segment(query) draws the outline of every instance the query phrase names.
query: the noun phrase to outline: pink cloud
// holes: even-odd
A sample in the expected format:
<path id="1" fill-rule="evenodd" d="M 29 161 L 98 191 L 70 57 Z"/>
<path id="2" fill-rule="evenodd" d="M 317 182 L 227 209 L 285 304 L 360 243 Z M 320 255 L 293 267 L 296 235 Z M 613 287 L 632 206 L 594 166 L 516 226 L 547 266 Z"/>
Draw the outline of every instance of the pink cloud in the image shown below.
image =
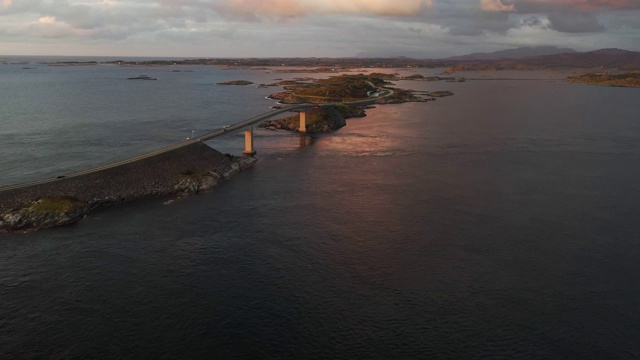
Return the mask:
<path id="1" fill-rule="evenodd" d="M 432 5 L 433 0 L 342 0 L 338 1 L 330 0 L 230 0 L 219 2 L 215 7 L 218 11 L 229 15 L 246 18 L 251 18 L 259 16 L 276 17 L 298 17 L 313 13 L 318 14 L 366 14 L 388 16 L 409 16 L 419 14 L 423 7 L 428 7 Z"/>
<path id="2" fill-rule="evenodd" d="M 515 7 L 514 4 L 506 4 L 504 3 L 500 0 L 480 0 L 480 3 L 482 10 L 487 11 L 513 11 Z"/>

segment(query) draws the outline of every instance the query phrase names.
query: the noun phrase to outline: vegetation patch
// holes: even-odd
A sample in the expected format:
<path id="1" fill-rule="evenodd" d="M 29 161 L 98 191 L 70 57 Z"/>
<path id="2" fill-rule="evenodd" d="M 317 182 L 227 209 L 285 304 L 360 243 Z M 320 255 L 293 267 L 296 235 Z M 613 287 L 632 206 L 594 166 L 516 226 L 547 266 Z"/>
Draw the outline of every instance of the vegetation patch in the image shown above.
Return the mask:
<path id="1" fill-rule="evenodd" d="M 426 102 L 427 100 L 421 97 L 415 95 L 413 91 L 409 90 L 399 89 L 393 89 L 394 93 L 390 96 L 378 99 L 376 103 L 383 104 L 395 104 L 409 102 Z"/>
<path id="2" fill-rule="evenodd" d="M 640 87 L 640 72 L 632 72 L 628 73 L 588 73 L 578 76 L 566 78 L 568 82 L 581 83 L 592 85 L 619 87 Z"/>
<path id="3" fill-rule="evenodd" d="M 44 197 L 33 202 L 27 206 L 7 213 L 0 216 L 0 230 L 9 231 L 35 230 L 74 223 L 78 221 L 86 215 L 89 211 L 89 206 L 83 202 L 71 197 Z"/>
<path id="4" fill-rule="evenodd" d="M 361 74 L 357 75 L 348 75 L 344 75 L 331 77 L 326 79 L 319 79 L 311 83 L 289 83 L 284 92 L 271 95 L 271 98 L 275 99 L 287 104 L 312 103 L 327 103 L 355 101 L 368 98 L 371 92 L 377 91 L 377 87 L 387 83 L 385 80 L 374 76 Z"/>
<path id="5" fill-rule="evenodd" d="M 333 107 L 346 119 L 356 117 L 362 117 L 366 116 L 366 114 L 363 107 L 361 106 L 357 106 L 349 105 L 341 103 L 342 104 L 337 104 Z"/>
<path id="6" fill-rule="evenodd" d="M 66 214 L 74 211 L 85 206 L 85 203 L 71 197 L 46 197 L 38 200 L 31 204 L 31 208 L 34 212 L 53 214 Z"/>

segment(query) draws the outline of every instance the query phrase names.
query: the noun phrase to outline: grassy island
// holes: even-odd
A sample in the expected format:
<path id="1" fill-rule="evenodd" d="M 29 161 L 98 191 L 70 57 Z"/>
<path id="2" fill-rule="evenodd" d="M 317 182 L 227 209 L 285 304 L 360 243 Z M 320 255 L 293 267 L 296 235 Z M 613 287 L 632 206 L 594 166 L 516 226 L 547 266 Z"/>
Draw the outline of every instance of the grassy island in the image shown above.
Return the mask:
<path id="1" fill-rule="evenodd" d="M 307 111 L 305 124 L 307 133 L 324 133 L 336 130 L 346 125 L 345 119 L 356 117 L 362 117 L 366 116 L 363 107 L 359 106 L 351 106 L 344 104 L 338 104 L 334 106 L 319 108 Z M 300 123 L 300 114 L 275 120 L 267 121 L 259 125 L 259 127 L 275 130 L 299 131 Z"/>
<path id="2" fill-rule="evenodd" d="M 627 73 L 588 73 L 578 76 L 566 78 L 568 82 L 581 83 L 592 85 L 620 87 L 640 87 L 640 72 L 631 72 Z"/>
<path id="3" fill-rule="evenodd" d="M 365 99 L 376 95 L 380 87 L 392 85 L 377 74 L 363 75 L 365 74 L 351 75 L 344 75 L 309 81 L 293 81 L 278 83 L 283 86 L 285 91 L 271 95 L 270 98 L 277 100 L 285 104 L 350 102 Z M 410 90 L 403 90 L 393 89 L 396 93 L 393 97 L 397 103 L 414 101 L 419 102 L 424 100 L 423 98 L 416 96 Z"/>
<path id="4" fill-rule="evenodd" d="M 89 209 L 87 204 L 72 197 L 65 197 L 43 197 L 22 208 L 13 211 L 3 215 L 0 219 L 0 230 L 9 231 L 26 230 L 41 229 L 74 223 L 78 221 L 88 213 Z"/>
<path id="5" fill-rule="evenodd" d="M 307 103 L 329 103 L 355 101 L 369 97 L 369 94 L 377 90 L 376 86 L 385 84 L 385 81 L 379 78 L 360 74 L 361 75 L 345 75 L 332 77 L 325 79 L 319 79 L 313 82 L 303 82 L 301 81 L 285 83 L 284 92 L 271 95 L 272 98 L 288 104 Z"/>
<path id="6" fill-rule="evenodd" d="M 250 85 L 254 83 L 249 81 L 243 80 L 232 80 L 234 81 L 231 81 L 216 83 L 216 85 L 238 86 Z"/>

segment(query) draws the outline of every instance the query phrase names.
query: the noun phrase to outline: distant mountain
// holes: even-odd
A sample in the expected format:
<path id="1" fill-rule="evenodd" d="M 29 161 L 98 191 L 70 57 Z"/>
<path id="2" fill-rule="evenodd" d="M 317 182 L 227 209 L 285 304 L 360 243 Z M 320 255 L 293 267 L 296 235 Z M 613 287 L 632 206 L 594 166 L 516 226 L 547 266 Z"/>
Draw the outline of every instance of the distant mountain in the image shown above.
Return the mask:
<path id="1" fill-rule="evenodd" d="M 524 59 L 524 58 L 558 54 L 569 53 L 576 53 L 576 50 L 569 48 L 559 48 L 555 46 L 540 46 L 538 47 L 523 47 L 487 53 L 476 53 L 460 56 L 449 57 L 445 60 L 450 60 L 463 61 L 467 60 L 471 61 L 478 60 L 490 60 L 513 59 Z"/>
<path id="2" fill-rule="evenodd" d="M 532 65 L 558 67 L 574 67 L 587 68 L 592 67 L 613 68 L 617 68 L 621 70 L 640 70 L 640 52 L 609 48 L 586 52 L 567 53 L 534 57 L 523 60 L 527 64 Z"/>
<path id="3" fill-rule="evenodd" d="M 354 57 L 359 58 L 391 58 L 395 59 L 399 58 L 422 59 L 427 59 L 434 58 L 435 54 L 424 51 L 417 51 L 395 50 L 380 50 L 378 51 L 364 51 L 359 53 Z"/>
<path id="4" fill-rule="evenodd" d="M 628 55 L 634 53 L 633 51 L 623 50 L 624 49 L 610 48 L 604 48 L 606 49 L 601 49 L 593 51 L 587 52 L 589 54 L 610 55 Z"/>

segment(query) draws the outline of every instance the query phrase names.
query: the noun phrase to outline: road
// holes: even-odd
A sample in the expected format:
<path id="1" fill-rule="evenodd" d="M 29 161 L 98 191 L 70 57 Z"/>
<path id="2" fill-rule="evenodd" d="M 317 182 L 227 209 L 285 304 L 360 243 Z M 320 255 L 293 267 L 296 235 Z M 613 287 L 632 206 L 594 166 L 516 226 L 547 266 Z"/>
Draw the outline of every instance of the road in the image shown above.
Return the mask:
<path id="1" fill-rule="evenodd" d="M 12 190 L 30 186 L 52 182 L 93 173 L 134 162 L 151 157 L 199 142 L 206 141 L 219 136 L 222 136 L 235 131 L 264 121 L 272 117 L 286 112 L 305 109 L 305 108 L 334 106 L 338 104 L 355 105 L 364 105 L 371 104 L 381 98 L 391 96 L 394 92 L 389 89 L 383 89 L 384 94 L 379 96 L 351 102 L 323 104 L 306 104 L 294 105 L 275 110 L 259 115 L 205 135 L 194 139 L 190 139 L 182 142 L 131 158 L 94 168 L 70 174 L 60 178 L 50 178 L 2 187 L 0 187 L 0 192 Z"/>

